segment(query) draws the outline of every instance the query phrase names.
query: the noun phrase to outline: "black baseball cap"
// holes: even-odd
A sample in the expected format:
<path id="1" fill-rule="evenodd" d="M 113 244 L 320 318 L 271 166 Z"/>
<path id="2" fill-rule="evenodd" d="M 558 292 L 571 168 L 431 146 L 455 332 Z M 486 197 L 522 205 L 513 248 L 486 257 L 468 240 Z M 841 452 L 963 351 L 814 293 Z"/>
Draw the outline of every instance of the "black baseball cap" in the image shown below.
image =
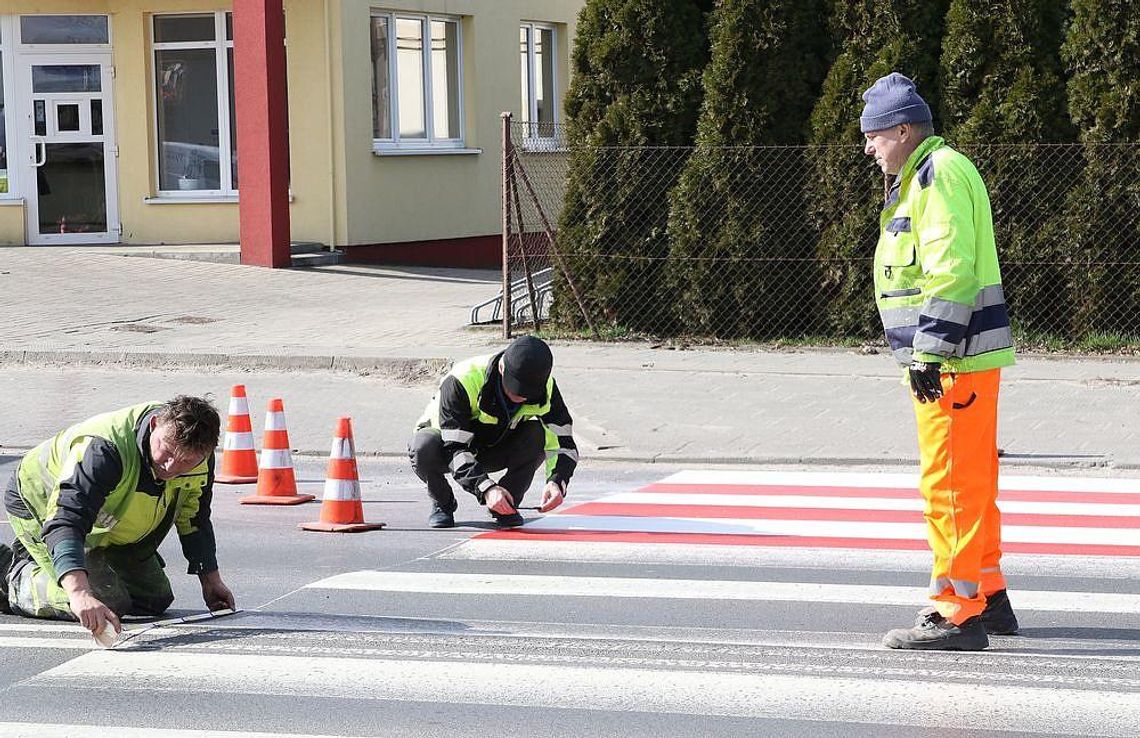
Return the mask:
<path id="1" fill-rule="evenodd" d="M 502 375 L 504 388 L 513 394 L 525 397 L 529 403 L 542 404 L 546 401 L 546 386 L 551 373 L 553 358 L 550 348 L 544 341 L 532 336 L 523 336 L 512 342 L 503 353 L 503 364 Z"/>

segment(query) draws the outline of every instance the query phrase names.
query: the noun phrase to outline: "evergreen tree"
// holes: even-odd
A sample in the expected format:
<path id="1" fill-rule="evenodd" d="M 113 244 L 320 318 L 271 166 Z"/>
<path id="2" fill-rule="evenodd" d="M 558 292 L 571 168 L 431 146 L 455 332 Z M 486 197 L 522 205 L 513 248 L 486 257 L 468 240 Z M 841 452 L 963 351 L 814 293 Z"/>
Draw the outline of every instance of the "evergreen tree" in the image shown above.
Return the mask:
<path id="1" fill-rule="evenodd" d="M 692 144 L 701 97 L 700 74 L 708 55 L 703 13 L 711 0 L 588 0 L 580 15 L 572 58 L 572 79 L 565 105 L 568 138 L 571 148 L 565 205 L 559 224 L 558 243 L 590 308 L 608 324 L 640 331 L 661 330 L 660 276 L 667 251 L 668 192 L 682 169 L 686 150 L 675 148 Z M 581 325 L 577 309 L 561 285 L 552 317 L 565 325 Z"/>
<path id="2" fill-rule="evenodd" d="M 1132 0 L 1072 0 L 1073 16 L 1062 52 L 1070 79 L 1068 85 L 1068 109 L 1083 144 L 1087 166 L 1080 184 L 1072 191 L 1065 214 L 1067 262 L 1071 277 L 1073 300 L 1073 333 L 1080 336 L 1096 331 L 1131 332 L 1135 341 L 1136 319 L 1140 312 L 1140 146 L 1140 17 Z"/>
<path id="3" fill-rule="evenodd" d="M 1050 159 L 1059 152 L 1036 144 L 1073 141 L 1073 133 L 1066 114 L 1059 53 L 1065 8 L 1055 0 L 952 0 L 948 14 L 941 63 L 944 119 L 947 139 L 972 159 L 986 183 L 994 215 L 995 231 L 1011 313 L 1018 327 L 1049 331 L 1064 330 L 1068 320 L 1061 240 L 1060 221 L 1054 215 L 1061 210 L 1072 175 L 1071 167 Z"/>
<path id="4" fill-rule="evenodd" d="M 811 143 L 819 146 L 812 153 L 811 181 L 808 190 L 812 221 L 820 233 L 817 253 L 820 259 L 820 315 L 826 329 L 839 335 L 869 338 L 882 335 L 873 300 L 871 260 L 877 238 L 884 183 L 875 163 L 862 152 L 864 138 L 857 123 L 863 107 L 861 95 L 877 79 L 895 70 L 911 78 L 938 118 L 937 68 L 947 0 L 835 0 L 831 22 L 841 50 L 829 71 L 811 118 Z"/>
<path id="5" fill-rule="evenodd" d="M 805 144 L 808 118 L 823 77 L 828 38 L 817 31 L 827 0 L 721 0 L 710 19 L 711 59 L 703 74 L 704 99 L 698 127 L 697 146 L 671 196 L 669 285 L 673 290 L 679 325 L 686 331 L 729 337 L 767 337 L 802 332 L 811 311 L 803 306 L 814 291 L 805 268 L 815 241 L 806 225 L 802 194 L 805 175 L 802 152 L 786 148 L 754 148 Z"/>

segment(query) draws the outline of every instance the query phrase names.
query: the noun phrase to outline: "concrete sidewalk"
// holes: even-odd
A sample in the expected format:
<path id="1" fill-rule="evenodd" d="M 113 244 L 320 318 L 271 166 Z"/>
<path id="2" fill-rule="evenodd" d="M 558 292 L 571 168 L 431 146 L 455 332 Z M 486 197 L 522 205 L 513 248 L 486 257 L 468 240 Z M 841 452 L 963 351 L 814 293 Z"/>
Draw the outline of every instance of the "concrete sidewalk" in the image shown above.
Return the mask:
<path id="1" fill-rule="evenodd" d="M 145 398 L 174 382 L 153 380 L 154 371 L 182 372 L 185 383 L 221 394 L 246 373 L 270 374 L 291 393 L 291 438 L 298 448 L 317 452 L 326 445 L 330 404 L 348 408 L 364 432 L 362 452 L 398 453 L 440 370 L 453 360 L 501 347 L 498 329 L 466 327 L 471 306 L 498 293 L 498 275 L 493 272 L 347 265 L 306 270 L 269 270 L 226 264 L 128 257 L 73 249 L 0 248 L 0 305 L 7 319 L 0 329 L 0 360 L 9 383 L 5 416 L 23 420 L 0 431 L 0 445 L 21 446 L 57 429 L 59 419 Z M 914 423 L 898 373 L 887 354 L 813 350 L 786 352 L 733 349 L 670 350 L 637 343 L 560 342 L 556 346 L 556 374 L 576 418 L 576 429 L 590 458 L 693 463 L 915 463 Z M 1034 466 L 1140 469 L 1140 361 L 1025 357 L 1004 375 L 1000 439 L 1008 462 Z M 76 403 L 64 371 L 85 366 L 83 401 Z"/>

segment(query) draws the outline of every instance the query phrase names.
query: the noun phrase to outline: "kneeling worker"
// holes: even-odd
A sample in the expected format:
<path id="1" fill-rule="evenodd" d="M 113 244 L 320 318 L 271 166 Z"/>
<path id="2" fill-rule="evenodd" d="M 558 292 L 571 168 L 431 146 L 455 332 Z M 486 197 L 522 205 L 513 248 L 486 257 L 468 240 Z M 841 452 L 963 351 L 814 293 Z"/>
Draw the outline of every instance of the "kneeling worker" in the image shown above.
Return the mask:
<path id="1" fill-rule="evenodd" d="M 408 450 L 414 473 L 426 484 L 433 506 L 428 525 L 435 528 L 453 527 L 457 502 L 445 475 L 449 470 L 456 482 L 486 506 L 501 527 L 515 527 L 525 523 L 517 508 L 545 457 L 547 480 L 539 508 L 545 513 L 561 505 L 579 456 L 572 435 L 572 420 L 551 373 L 554 358 L 546 343 L 530 335 L 515 340 L 502 352 L 458 362 L 445 377 L 417 425 Z M 506 469 L 498 484 L 488 476 L 488 472 Z"/>
<path id="2" fill-rule="evenodd" d="M 234 607 L 234 596 L 219 576 L 214 535 L 210 519 L 215 450 L 221 423 L 216 409 L 205 399 L 180 395 L 167 403 L 146 403 L 97 416 L 68 428 L 35 448 L 22 459 L 4 495 L 5 510 L 17 538 L 11 551 L 0 545 L 0 595 L 0 607 L 28 617 L 76 620 L 97 635 L 108 621 L 119 632 L 121 615 L 158 616 L 168 608 L 175 598 L 157 549 L 172 526 L 177 528 L 190 573 L 199 575 L 204 602 L 212 610 Z"/>

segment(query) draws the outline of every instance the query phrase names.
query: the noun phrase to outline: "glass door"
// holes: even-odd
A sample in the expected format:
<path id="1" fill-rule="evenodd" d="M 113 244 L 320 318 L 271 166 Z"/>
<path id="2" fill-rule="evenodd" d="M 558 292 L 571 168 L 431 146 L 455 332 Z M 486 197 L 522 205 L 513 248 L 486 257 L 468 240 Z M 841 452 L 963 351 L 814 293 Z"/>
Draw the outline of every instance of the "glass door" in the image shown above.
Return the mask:
<path id="1" fill-rule="evenodd" d="M 28 242 L 32 244 L 105 243 L 120 241 L 120 231 L 117 207 L 116 158 L 111 111 L 112 68 L 110 54 L 28 54 L 20 58 L 21 96 L 27 108 L 23 128 L 27 181 Z"/>

